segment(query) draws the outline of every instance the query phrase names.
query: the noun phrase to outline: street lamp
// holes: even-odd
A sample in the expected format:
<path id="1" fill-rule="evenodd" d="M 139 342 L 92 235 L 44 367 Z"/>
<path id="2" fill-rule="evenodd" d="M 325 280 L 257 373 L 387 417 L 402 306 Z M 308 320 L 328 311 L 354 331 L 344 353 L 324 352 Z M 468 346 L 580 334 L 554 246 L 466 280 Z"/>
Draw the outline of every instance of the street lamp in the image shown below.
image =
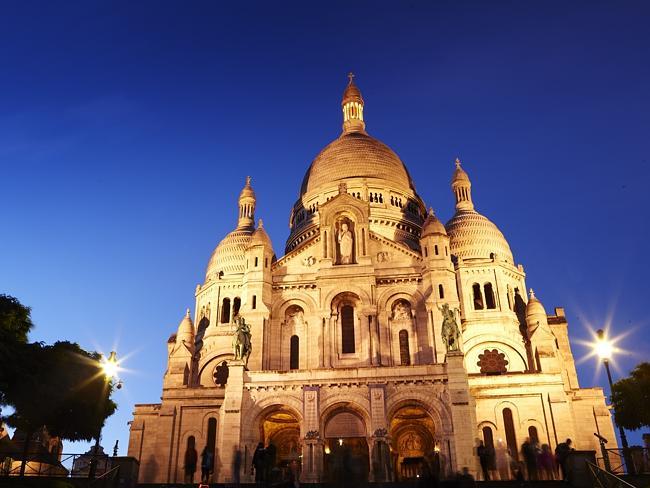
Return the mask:
<path id="1" fill-rule="evenodd" d="M 613 382 L 610 370 L 609 363 L 612 357 L 614 350 L 613 344 L 606 338 L 603 329 L 600 329 L 596 331 L 597 337 L 597 341 L 595 345 L 595 350 L 599 358 L 603 361 L 606 371 L 611 394 L 613 387 Z M 621 426 L 617 424 L 623 450 L 623 457 L 624 457 L 628 474 L 635 474 L 635 468 L 633 463 L 629 454 L 629 447 L 626 435 L 624 430 Z M 614 420 L 616 424 L 615 417 Z"/>
<path id="2" fill-rule="evenodd" d="M 102 357 L 100 361 L 100 366 L 102 371 L 102 375 L 104 380 L 103 397 L 100 405 L 104 406 L 109 398 L 109 392 L 108 383 L 113 379 L 117 378 L 119 370 L 119 363 L 115 351 L 112 350 L 108 358 Z M 99 428 L 89 469 L 88 477 L 91 479 L 95 478 L 98 461 L 97 460 L 100 444 L 101 434 L 103 423 L 101 423 Z M 122 386 L 122 381 L 118 380 L 116 387 L 119 390 Z"/>

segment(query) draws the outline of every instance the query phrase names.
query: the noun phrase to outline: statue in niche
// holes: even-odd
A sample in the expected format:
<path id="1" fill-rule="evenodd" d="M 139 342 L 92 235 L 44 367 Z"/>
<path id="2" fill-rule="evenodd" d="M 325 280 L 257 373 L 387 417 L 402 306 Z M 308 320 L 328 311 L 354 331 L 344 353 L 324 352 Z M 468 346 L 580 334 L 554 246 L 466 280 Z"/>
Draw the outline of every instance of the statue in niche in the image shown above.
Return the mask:
<path id="1" fill-rule="evenodd" d="M 351 226 L 347 219 L 342 219 L 338 225 L 338 231 L 336 235 L 336 239 L 338 246 L 338 264 L 353 264 L 353 253 L 354 237 L 350 228 Z"/>
<path id="2" fill-rule="evenodd" d="M 285 321 L 286 325 L 291 326 L 301 326 L 304 322 L 304 313 L 302 309 L 298 306 L 293 305 L 288 308 L 285 313 Z"/>
<path id="3" fill-rule="evenodd" d="M 411 308 L 409 303 L 403 300 L 398 300 L 393 308 L 393 320 L 397 321 L 398 320 L 409 320 L 412 318 L 411 313 Z"/>
<path id="4" fill-rule="evenodd" d="M 235 359 L 244 361 L 244 366 L 247 366 L 248 361 L 252 348 L 250 327 L 246 323 L 244 317 L 238 315 L 235 320 L 236 328 L 233 338 L 233 344 Z"/>
<path id="5" fill-rule="evenodd" d="M 455 351 L 459 351 L 460 347 L 459 343 L 460 333 L 456 318 L 457 309 L 450 309 L 449 305 L 446 303 L 439 308 L 443 316 L 442 335 L 442 340 L 448 352 Z"/>

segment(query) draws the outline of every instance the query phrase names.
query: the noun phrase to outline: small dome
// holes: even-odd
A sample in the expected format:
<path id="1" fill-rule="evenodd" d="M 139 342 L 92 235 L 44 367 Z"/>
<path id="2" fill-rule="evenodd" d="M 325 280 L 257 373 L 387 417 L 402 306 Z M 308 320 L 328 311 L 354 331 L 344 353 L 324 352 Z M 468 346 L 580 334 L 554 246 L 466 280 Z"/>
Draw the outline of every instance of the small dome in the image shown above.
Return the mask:
<path id="1" fill-rule="evenodd" d="M 402 188 L 406 193 L 415 188 L 406 168 L 397 155 L 385 144 L 363 132 L 350 132 L 343 134 L 327 146 L 319 153 L 310 166 L 303 180 L 301 191 L 301 196 L 326 185 L 336 188 L 340 182 L 350 178 L 366 178 L 370 181 L 378 182 L 383 181 L 390 187 Z"/>
<path id="2" fill-rule="evenodd" d="M 272 243 L 270 238 L 263 227 L 262 219 L 259 219 L 258 224 L 258 228 L 253 232 L 251 240 L 249 246 L 262 245 L 266 246 L 272 250 Z"/>
<path id="3" fill-rule="evenodd" d="M 452 187 L 456 183 L 461 182 L 465 182 L 469 183 L 470 182 L 468 174 L 462 169 L 460 160 L 457 158 L 455 162 L 456 168 L 453 174 L 452 179 Z"/>
<path id="4" fill-rule="evenodd" d="M 245 185 L 240 193 L 239 198 L 240 199 L 244 198 L 245 197 L 250 197 L 255 198 L 255 193 L 251 185 L 251 177 L 247 175 Z"/>
<path id="5" fill-rule="evenodd" d="M 540 315 L 546 317 L 547 315 L 542 303 L 537 299 L 532 289 L 529 291 L 530 297 L 526 307 L 526 317 Z"/>
<path id="6" fill-rule="evenodd" d="M 178 331 L 176 335 L 176 342 L 184 342 L 193 343 L 194 335 L 194 328 L 191 317 L 190 313 L 190 309 L 188 308 L 185 315 L 179 324 Z"/>
<path id="7" fill-rule="evenodd" d="M 423 238 L 427 236 L 440 234 L 443 235 L 447 235 L 446 229 L 442 223 L 435 215 L 433 209 L 429 209 L 429 213 L 424 223 L 422 228 L 421 237 Z"/>
<path id="8" fill-rule="evenodd" d="M 445 226 L 450 239 L 451 254 L 463 259 L 483 258 L 490 259 L 494 253 L 499 258 L 513 264 L 513 256 L 507 241 L 496 225 L 487 218 L 474 210 L 459 210 Z"/>
<path id="9" fill-rule="evenodd" d="M 359 89 L 353 81 L 351 76 L 349 83 L 344 91 L 342 99 L 342 105 L 351 101 L 355 101 L 363 104 L 363 99 L 361 93 Z"/>
<path id="10" fill-rule="evenodd" d="M 206 278 L 209 279 L 211 275 L 221 272 L 227 275 L 244 273 L 246 264 L 245 251 L 249 247 L 252 237 L 253 229 L 242 229 L 230 232 L 219 244 L 213 252 L 208 264 L 206 272 Z"/>
<path id="11" fill-rule="evenodd" d="M 547 324 L 547 315 L 543 305 L 536 297 L 532 289 L 529 292 L 530 297 L 526 307 L 526 323 L 530 333 L 534 332 L 539 325 Z"/>

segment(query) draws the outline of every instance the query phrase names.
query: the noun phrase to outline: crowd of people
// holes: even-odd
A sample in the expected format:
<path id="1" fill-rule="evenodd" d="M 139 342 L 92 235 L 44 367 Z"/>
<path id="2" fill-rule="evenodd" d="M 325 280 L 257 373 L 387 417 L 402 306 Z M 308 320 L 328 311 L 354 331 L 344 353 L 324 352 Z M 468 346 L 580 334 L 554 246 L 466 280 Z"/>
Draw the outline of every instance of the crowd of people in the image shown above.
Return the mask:
<path id="1" fill-rule="evenodd" d="M 571 438 L 558 444 L 553 454 L 549 444 L 541 444 L 535 439 L 526 438 L 520 450 L 522 462 L 513 456 L 511 451 L 500 439 L 495 448 L 480 441 L 476 451 L 480 461 L 482 480 L 554 480 L 560 478 L 564 480 L 568 479 L 567 461 L 570 453 L 573 449 Z"/>

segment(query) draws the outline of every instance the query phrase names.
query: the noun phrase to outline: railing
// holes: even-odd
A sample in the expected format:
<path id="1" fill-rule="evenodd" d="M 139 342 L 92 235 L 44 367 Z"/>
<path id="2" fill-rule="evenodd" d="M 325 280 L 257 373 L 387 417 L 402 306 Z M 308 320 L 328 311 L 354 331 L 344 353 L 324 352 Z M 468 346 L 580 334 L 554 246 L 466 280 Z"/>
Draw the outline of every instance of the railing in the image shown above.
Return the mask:
<path id="1" fill-rule="evenodd" d="M 630 447 L 624 454 L 624 449 L 620 448 L 616 449 L 602 449 L 601 453 L 602 457 L 597 458 L 598 467 L 604 470 L 617 474 L 650 474 L 650 449 L 638 447 Z"/>
<path id="2" fill-rule="evenodd" d="M 48 453 L 35 453 L 33 454 L 28 454 L 25 464 L 24 475 L 32 477 L 42 477 L 87 478 L 91 461 L 95 457 L 91 454 L 63 454 L 55 455 Z M 14 456 L 8 455 L 4 459 L 0 459 L 0 477 L 7 476 L 20 476 L 21 468 L 23 463 L 22 454 L 14 454 Z M 110 457 L 104 454 L 96 456 L 97 463 L 96 476 L 103 475 L 111 470 L 111 464 Z"/>
<path id="3" fill-rule="evenodd" d="M 594 486 L 601 488 L 636 488 L 636 487 L 618 476 L 588 461 L 585 461 L 590 471 L 594 481 Z"/>

